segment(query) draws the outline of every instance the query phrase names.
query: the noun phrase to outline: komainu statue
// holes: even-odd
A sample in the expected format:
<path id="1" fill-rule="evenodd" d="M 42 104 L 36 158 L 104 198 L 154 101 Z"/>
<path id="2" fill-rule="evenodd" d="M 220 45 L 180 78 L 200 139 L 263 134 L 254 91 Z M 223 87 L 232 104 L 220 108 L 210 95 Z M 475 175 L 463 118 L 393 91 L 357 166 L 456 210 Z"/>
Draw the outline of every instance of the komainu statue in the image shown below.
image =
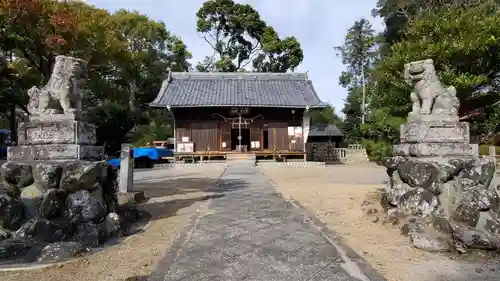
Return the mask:
<path id="1" fill-rule="evenodd" d="M 500 195 L 496 179 L 496 159 L 490 156 L 480 156 L 476 146 L 470 144 L 470 131 L 468 122 L 461 122 L 458 117 L 459 102 L 456 96 L 456 88 L 443 86 L 437 76 L 431 59 L 407 63 L 404 70 L 406 82 L 413 86 L 411 96 L 413 103 L 413 110 L 408 117 L 407 123 L 401 125 L 400 143 L 393 146 L 393 156 L 388 158 L 384 162 L 389 181 L 383 193 L 381 202 L 386 212 L 388 221 L 401 226 L 401 232 L 410 238 L 414 247 L 429 251 L 454 251 L 465 253 L 471 249 L 500 250 Z"/>
<path id="2" fill-rule="evenodd" d="M 28 110 L 32 116 L 56 114 L 76 114 L 80 113 L 82 99 L 79 87 L 82 82 L 87 78 L 87 63 L 83 60 L 76 58 L 64 56 L 61 55 L 56 57 L 54 67 L 48 83 L 40 89 L 35 86 L 31 88 L 28 92 L 29 97 Z"/>
<path id="3" fill-rule="evenodd" d="M 437 76 L 433 61 L 432 59 L 426 59 L 405 64 L 404 75 L 406 82 L 413 87 L 411 94 L 411 98 L 413 105 L 410 115 L 458 115 L 459 101 L 456 95 L 456 89 L 452 86 L 445 88 Z"/>

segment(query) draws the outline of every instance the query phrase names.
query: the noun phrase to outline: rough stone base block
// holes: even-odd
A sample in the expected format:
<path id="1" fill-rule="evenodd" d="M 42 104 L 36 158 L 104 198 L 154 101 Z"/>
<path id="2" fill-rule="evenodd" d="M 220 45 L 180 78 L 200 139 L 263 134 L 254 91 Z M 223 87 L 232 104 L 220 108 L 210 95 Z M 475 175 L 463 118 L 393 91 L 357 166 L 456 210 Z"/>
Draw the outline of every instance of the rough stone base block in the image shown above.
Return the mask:
<path id="1" fill-rule="evenodd" d="M 438 156 L 446 157 L 451 156 L 468 156 L 477 155 L 472 145 L 463 143 L 404 143 L 399 145 L 395 145 L 393 153 L 396 156 L 410 156 L 415 157 Z"/>
<path id="2" fill-rule="evenodd" d="M 137 192 L 117 193 L 118 203 L 120 205 L 125 205 L 130 203 L 134 203 L 141 202 L 145 201 L 146 199 L 144 192 L 145 191 L 137 191 Z"/>
<path id="3" fill-rule="evenodd" d="M 70 144 L 48 144 L 44 145 L 18 146 L 8 147 L 7 158 L 10 161 L 23 161 L 46 160 L 94 160 L 98 161 L 103 159 L 104 148 L 101 146 Z"/>
<path id="4" fill-rule="evenodd" d="M 19 145 L 53 144 L 79 144 L 92 145 L 96 143 L 96 130 L 94 125 L 80 121 L 68 119 L 41 120 L 33 119 L 28 122 L 20 123 L 18 131 L 18 137 Z"/>
<path id="5" fill-rule="evenodd" d="M 414 121 L 409 121 L 407 124 L 401 125 L 400 138 L 402 143 L 469 143 L 469 124 L 464 122 L 435 121 L 420 121 L 416 120 Z"/>

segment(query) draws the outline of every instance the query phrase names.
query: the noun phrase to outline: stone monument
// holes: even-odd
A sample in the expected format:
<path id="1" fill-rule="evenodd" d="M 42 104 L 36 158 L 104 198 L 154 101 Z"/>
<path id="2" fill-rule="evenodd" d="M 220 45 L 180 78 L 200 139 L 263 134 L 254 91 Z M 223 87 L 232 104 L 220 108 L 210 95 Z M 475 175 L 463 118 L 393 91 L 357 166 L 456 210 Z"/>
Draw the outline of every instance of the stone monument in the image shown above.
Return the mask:
<path id="1" fill-rule="evenodd" d="M 46 85 L 40 89 L 33 87 L 28 91 L 29 99 L 28 109 L 30 113 L 29 121 L 19 124 L 18 131 L 19 146 L 8 147 L 7 162 L 1 166 L 1 180 L 7 194 L 0 197 L 0 261 L 28 256 L 42 261 L 63 258 L 80 253 L 86 248 L 99 246 L 110 237 L 121 235 L 125 222 L 117 212 L 116 183 L 117 172 L 103 160 L 103 147 L 96 145 L 96 128 L 84 120 L 82 114 L 82 99 L 80 87 L 85 80 L 87 71 L 87 63 L 81 59 L 57 55 L 52 74 Z"/>
<path id="2" fill-rule="evenodd" d="M 146 200 L 145 196 L 144 191 L 135 191 L 133 187 L 134 176 L 134 147 L 130 144 L 121 144 L 120 163 L 120 167 L 118 185 L 118 189 L 119 191 L 117 195 L 119 205 L 125 204 L 142 202 L 142 201 Z"/>
<path id="3" fill-rule="evenodd" d="M 476 148 L 469 143 L 469 124 L 458 120 L 459 101 L 454 86 L 446 87 L 438 80 L 432 59 L 407 63 L 404 70 L 405 79 L 413 88 L 411 95 L 413 106 L 406 123 L 401 126 L 401 143 L 394 146 L 394 156 L 386 160 L 385 164 L 390 181 L 382 196 L 382 204 L 392 218 L 403 224 L 402 232 L 410 237 L 415 247 L 431 251 L 444 251 L 455 250 L 464 252 L 471 248 L 488 249 L 500 249 L 500 221 L 498 216 L 500 209 L 500 199 L 492 180 L 495 173 L 495 161 L 490 157 L 479 157 Z"/>

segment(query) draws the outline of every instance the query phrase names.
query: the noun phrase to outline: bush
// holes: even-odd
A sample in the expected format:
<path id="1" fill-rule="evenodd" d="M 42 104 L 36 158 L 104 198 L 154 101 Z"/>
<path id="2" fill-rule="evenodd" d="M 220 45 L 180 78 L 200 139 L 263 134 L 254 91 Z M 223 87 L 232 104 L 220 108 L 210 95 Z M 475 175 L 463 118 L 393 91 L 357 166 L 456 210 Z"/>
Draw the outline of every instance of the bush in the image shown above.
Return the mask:
<path id="1" fill-rule="evenodd" d="M 489 155 L 489 149 L 490 145 L 487 145 L 483 144 L 485 145 L 480 145 L 479 148 L 479 154 L 482 155 Z M 495 149 L 496 147 L 496 154 L 499 155 L 500 155 L 500 146 L 496 146 Z"/>
<path id="2" fill-rule="evenodd" d="M 384 141 L 367 140 L 363 140 L 362 144 L 366 148 L 368 156 L 370 161 L 375 162 L 380 165 L 384 163 L 382 162 L 388 157 L 392 156 L 392 144 L 388 142 Z"/>

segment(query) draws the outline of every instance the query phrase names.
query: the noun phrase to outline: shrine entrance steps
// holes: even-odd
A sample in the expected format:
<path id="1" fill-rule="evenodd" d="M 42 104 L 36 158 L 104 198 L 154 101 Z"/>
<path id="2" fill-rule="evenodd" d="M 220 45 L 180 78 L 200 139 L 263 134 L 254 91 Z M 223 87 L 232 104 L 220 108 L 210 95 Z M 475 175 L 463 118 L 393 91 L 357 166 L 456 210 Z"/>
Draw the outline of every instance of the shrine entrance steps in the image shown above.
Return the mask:
<path id="1" fill-rule="evenodd" d="M 228 153 L 226 156 L 226 162 L 233 162 L 237 161 L 239 163 L 243 163 L 254 164 L 255 166 L 256 161 L 256 157 L 254 153 Z"/>

